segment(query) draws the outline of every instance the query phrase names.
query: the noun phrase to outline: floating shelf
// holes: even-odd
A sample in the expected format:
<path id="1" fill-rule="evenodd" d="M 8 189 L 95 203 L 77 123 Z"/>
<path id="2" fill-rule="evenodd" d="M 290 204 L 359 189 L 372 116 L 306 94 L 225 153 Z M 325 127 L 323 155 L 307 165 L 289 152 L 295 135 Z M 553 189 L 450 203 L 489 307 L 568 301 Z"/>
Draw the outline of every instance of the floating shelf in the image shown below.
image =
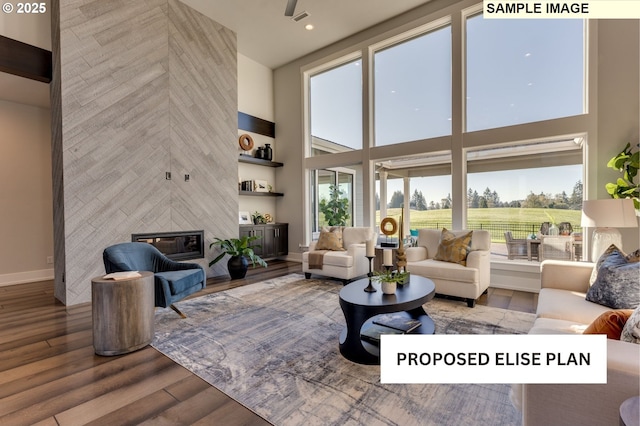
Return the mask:
<path id="1" fill-rule="evenodd" d="M 277 197 L 284 196 L 284 194 L 283 193 L 271 192 L 264 192 L 248 191 L 244 191 L 240 190 L 238 195 L 253 196 L 266 196 Z"/>
<path id="2" fill-rule="evenodd" d="M 270 161 L 268 160 L 260 159 L 246 155 L 239 155 L 238 161 L 240 162 L 252 164 L 265 166 L 272 167 L 282 167 L 284 163 Z"/>

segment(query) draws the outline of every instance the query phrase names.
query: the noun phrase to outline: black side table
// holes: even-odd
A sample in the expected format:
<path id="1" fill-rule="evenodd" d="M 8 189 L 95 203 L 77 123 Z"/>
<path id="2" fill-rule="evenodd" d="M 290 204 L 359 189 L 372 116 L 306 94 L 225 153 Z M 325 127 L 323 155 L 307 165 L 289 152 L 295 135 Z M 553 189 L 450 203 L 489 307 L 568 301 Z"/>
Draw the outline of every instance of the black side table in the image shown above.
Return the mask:
<path id="1" fill-rule="evenodd" d="M 346 326 L 340 335 L 339 346 L 341 354 L 346 358 L 354 362 L 364 364 L 379 364 L 379 348 L 361 340 L 361 332 L 371 326 L 375 316 L 380 314 L 396 312 L 406 312 L 407 318 L 413 318 L 421 321 L 422 325 L 411 333 L 432 334 L 436 331 L 434 323 L 421 306 L 434 297 L 435 293 L 435 285 L 430 279 L 411 274 L 409 283 L 398 287 L 395 294 L 389 295 L 382 294 L 379 283 L 373 283 L 377 290 L 373 293 L 364 292 L 364 288 L 369 284 L 368 278 L 357 280 L 344 287 L 340 292 L 340 305 L 345 316 Z"/>

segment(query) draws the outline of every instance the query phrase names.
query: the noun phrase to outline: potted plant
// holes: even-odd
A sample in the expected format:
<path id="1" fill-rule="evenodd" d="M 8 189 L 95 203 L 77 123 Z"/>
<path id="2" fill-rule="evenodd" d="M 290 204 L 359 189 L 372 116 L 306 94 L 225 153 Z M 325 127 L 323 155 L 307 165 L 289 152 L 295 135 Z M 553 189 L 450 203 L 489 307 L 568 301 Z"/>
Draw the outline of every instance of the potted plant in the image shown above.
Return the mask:
<path id="1" fill-rule="evenodd" d="M 215 241 L 210 244 L 210 249 L 218 245 L 222 251 L 218 256 L 208 264 L 211 266 L 219 261 L 226 255 L 232 256 L 228 260 L 227 265 L 231 279 L 237 279 L 244 278 L 248 269 L 248 262 L 250 259 L 254 268 L 256 264 L 267 268 L 267 263 L 260 257 L 254 253 L 254 248 L 259 248 L 260 245 L 251 246 L 248 244 L 261 237 L 255 236 L 243 236 L 240 238 L 235 238 L 225 239 L 215 238 Z"/>
<path id="2" fill-rule="evenodd" d="M 253 221 L 255 225 L 262 224 L 263 224 L 267 222 L 265 216 L 257 211 L 251 215 Z"/>
<path id="3" fill-rule="evenodd" d="M 384 294 L 394 294 L 396 290 L 398 283 L 404 283 L 409 272 L 400 272 L 396 271 L 386 270 L 387 271 L 375 272 L 373 279 L 379 281 L 381 285 L 381 289 Z"/>
<path id="4" fill-rule="evenodd" d="M 630 143 L 627 143 L 624 149 L 618 154 L 609 160 L 606 166 L 623 173 L 623 177 L 619 177 L 615 182 L 605 184 L 607 192 L 612 198 L 630 198 L 633 200 L 637 215 L 640 208 L 640 183 L 636 183 L 635 179 L 640 168 L 640 153 L 637 149 L 639 145 L 637 144 L 633 149 Z"/>

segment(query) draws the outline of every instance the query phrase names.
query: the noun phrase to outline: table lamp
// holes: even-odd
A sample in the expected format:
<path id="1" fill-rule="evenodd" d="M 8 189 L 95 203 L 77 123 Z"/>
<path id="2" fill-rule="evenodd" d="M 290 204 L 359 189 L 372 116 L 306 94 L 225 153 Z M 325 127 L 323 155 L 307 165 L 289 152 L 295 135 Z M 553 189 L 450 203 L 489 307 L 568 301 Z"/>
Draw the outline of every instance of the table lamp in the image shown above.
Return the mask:
<path id="1" fill-rule="evenodd" d="M 633 201 L 630 199 L 601 199 L 599 200 L 583 200 L 581 226 L 584 227 L 595 228 L 592 235 L 591 250 L 591 261 L 596 262 L 600 256 L 611 244 L 615 244 L 622 251 L 622 240 L 621 233 L 615 228 L 638 227 Z"/>

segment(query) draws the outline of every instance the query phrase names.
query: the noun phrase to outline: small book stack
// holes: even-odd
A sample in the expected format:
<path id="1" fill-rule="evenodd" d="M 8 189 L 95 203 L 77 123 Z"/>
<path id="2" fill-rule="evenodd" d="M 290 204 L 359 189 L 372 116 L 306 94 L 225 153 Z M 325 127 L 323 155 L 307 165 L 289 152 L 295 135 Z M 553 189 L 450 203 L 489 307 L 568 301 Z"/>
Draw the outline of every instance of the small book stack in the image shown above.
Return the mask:
<path id="1" fill-rule="evenodd" d="M 361 335 L 361 339 L 378 346 L 380 342 L 380 336 L 383 334 L 405 334 L 410 333 L 420 327 L 421 323 L 419 320 L 409 318 L 405 315 L 401 314 L 385 314 L 376 317 L 371 326 L 362 331 Z"/>
<path id="2" fill-rule="evenodd" d="M 240 190 L 242 191 L 246 191 L 251 192 L 255 191 L 255 181 L 253 180 L 246 180 L 241 182 L 240 183 Z"/>

